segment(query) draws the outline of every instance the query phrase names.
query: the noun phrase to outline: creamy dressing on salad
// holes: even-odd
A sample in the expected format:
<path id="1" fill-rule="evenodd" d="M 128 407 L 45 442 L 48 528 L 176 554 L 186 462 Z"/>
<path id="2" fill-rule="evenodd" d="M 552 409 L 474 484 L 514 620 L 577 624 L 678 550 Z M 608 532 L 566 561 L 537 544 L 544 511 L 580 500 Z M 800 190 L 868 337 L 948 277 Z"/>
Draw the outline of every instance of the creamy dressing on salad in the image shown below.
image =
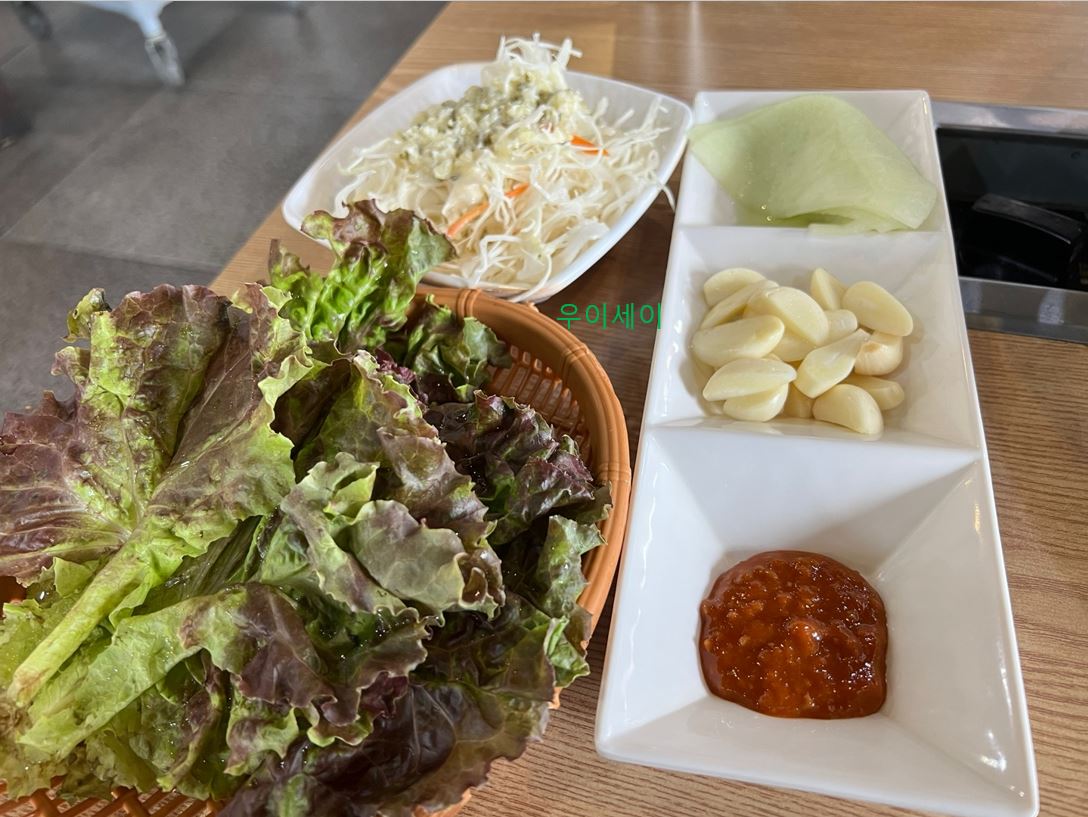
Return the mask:
<path id="1" fill-rule="evenodd" d="M 341 202 L 375 199 L 382 209 L 406 208 L 426 216 L 452 240 L 458 256 L 435 270 L 462 278 L 470 287 L 485 283 L 515 292 L 518 299 L 530 297 L 595 241 L 602 237 L 643 191 L 660 186 L 655 174 L 660 160 L 654 142 L 664 129 L 658 123 L 658 106 L 652 106 L 640 123 L 630 123 L 631 111 L 609 121 L 607 99 L 592 108 L 578 92 L 568 86 L 565 68 L 574 51 L 569 40 L 556 47 L 535 38 L 502 40 L 496 60 L 481 69 L 481 84 L 469 88 L 459 99 L 445 101 L 423 110 L 409 127 L 374 145 L 358 150 L 356 160 L 344 170 L 354 178 L 336 197 Z"/>
<path id="2" fill-rule="evenodd" d="M 455 179 L 471 171 L 482 160 L 486 161 L 491 154 L 500 159 L 513 160 L 537 149 L 569 144 L 575 133 L 575 117 L 587 115 L 585 103 L 577 93 L 567 88 L 556 88 L 538 76 L 527 73 L 510 87 L 471 87 L 461 99 L 446 101 L 423 112 L 401 137 L 404 144 L 401 159 L 408 168 L 429 173 L 439 180 Z"/>

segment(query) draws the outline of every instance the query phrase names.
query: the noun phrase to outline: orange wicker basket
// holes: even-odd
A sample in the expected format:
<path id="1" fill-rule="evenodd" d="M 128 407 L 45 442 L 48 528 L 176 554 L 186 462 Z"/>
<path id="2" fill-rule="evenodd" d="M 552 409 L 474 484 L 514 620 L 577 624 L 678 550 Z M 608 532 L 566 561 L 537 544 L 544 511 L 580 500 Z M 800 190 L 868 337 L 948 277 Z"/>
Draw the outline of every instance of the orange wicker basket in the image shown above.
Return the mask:
<path id="1" fill-rule="evenodd" d="M 614 509 L 601 527 L 605 544 L 586 555 L 583 568 L 589 582 L 579 601 L 591 614 L 594 626 L 604 606 L 617 567 L 626 528 L 631 480 L 628 437 L 621 407 L 605 371 L 590 350 L 569 331 L 530 306 L 494 299 L 476 290 L 422 289 L 417 301 L 427 293 L 459 315 L 477 317 L 510 345 L 511 366 L 494 370 L 485 390 L 512 397 L 535 408 L 559 430 L 573 437 L 597 479 L 611 483 Z M 137 817 L 192 817 L 216 813 L 216 804 L 194 801 L 175 792 L 138 793 L 123 789 L 116 790 L 111 801 L 89 800 L 70 805 L 44 790 L 13 802 L 5 799 L 0 788 L 0 814 L 4 817 L 102 817 L 122 814 Z M 452 817 L 468 799 L 469 791 L 461 803 L 431 817 Z M 3 592 L 10 588 L 0 585 L 0 598 L 11 598 Z"/>

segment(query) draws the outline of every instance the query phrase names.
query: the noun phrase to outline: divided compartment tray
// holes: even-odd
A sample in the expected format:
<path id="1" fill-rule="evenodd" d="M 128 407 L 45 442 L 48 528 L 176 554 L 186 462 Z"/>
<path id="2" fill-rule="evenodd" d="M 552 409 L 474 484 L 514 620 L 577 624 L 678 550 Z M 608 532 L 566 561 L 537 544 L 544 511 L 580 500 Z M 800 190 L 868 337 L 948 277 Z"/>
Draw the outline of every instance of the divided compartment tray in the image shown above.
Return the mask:
<path id="1" fill-rule="evenodd" d="M 830 92 L 864 111 L 938 188 L 938 203 L 919 232 L 822 236 L 805 229 L 738 225 L 733 200 L 690 152 L 685 161 L 635 473 L 633 509 L 620 573 L 597 718 L 597 749 L 615 760 L 969 817 L 1032 817 L 1038 810 L 1037 781 L 986 450 L 970 357 L 928 95 L 920 91 Z M 691 358 L 690 341 L 706 310 L 702 283 L 719 269 L 740 266 L 807 291 L 812 270 L 821 266 L 848 284 L 872 279 L 900 298 L 916 319 L 901 367 L 891 377 L 905 386 L 905 404 L 885 414 L 885 432 L 874 440 L 816 421 L 737 422 L 719 414 L 700 396 L 705 377 Z M 699 605 L 720 573 L 757 552 L 781 549 L 809 550 L 831 556 L 860 571 L 885 599 L 889 624 L 888 697 L 880 713 L 864 718 L 826 721 L 767 717 L 711 695 L 702 677 L 698 655 Z M 791 92 L 713 92 L 695 96 L 696 123 L 745 112 L 798 94 Z"/>
<path id="2" fill-rule="evenodd" d="M 604 369 L 586 345 L 564 327 L 528 305 L 506 302 L 470 289 L 452 290 L 421 287 L 416 303 L 428 294 L 460 316 L 475 316 L 510 345 L 512 365 L 493 371 L 484 391 L 509 396 L 532 406 L 560 431 L 574 438 L 596 478 L 611 483 L 613 508 L 608 518 L 600 526 L 605 543 L 584 556 L 583 567 L 588 583 L 578 601 L 590 612 L 594 628 L 609 594 L 623 544 L 628 515 L 631 474 L 628 436 L 622 408 Z M 12 802 L 6 799 L 0 782 L 0 817 L 38 817 L 128 815 L 135 817 L 193 817 L 217 813 L 217 804 L 194 801 L 175 792 L 136 793 L 119 787 L 110 801 L 90 800 L 69 804 L 44 790 Z M 0 577 L 0 601 L 15 598 L 18 586 L 9 579 Z M 432 817 L 453 817 L 468 799 L 469 790 L 461 802 Z"/>

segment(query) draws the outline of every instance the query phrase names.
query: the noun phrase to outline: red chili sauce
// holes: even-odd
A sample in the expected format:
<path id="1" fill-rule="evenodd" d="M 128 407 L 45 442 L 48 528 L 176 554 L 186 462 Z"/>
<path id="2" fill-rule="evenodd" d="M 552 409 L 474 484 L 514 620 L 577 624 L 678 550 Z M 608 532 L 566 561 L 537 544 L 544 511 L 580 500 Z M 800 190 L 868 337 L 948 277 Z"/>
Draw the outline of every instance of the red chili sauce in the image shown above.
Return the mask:
<path id="1" fill-rule="evenodd" d="M 880 596 L 859 573 L 826 556 L 798 551 L 772 551 L 756 555 L 732 567 L 718 578 L 709 597 L 701 603 L 700 657 L 704 676 L 713 694 L 771 716 L 829 719 L 866 716 L 880 710 L 885 698 L 887 630 L 885 608 Z"/>

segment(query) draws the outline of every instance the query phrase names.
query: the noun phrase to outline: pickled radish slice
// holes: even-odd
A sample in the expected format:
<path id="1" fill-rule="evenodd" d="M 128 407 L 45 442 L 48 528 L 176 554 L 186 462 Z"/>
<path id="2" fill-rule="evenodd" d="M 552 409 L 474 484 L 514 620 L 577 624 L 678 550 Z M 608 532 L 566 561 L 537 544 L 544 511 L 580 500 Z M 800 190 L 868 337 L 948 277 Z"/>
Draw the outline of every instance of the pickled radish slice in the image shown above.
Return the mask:
<path id="1" fill-rule="evenodd" d="M 762 224 L 786 220 L 802 224 L 821 222 L 838 225 L 845 230 L 919 228 L 938 200 L 935 186 L 921 175 L 909 159 L 865 114 L 845 101 L 826 94 L 805 94 L 734 117 L 697 125 L 690 131 L 690 150 L 738 204 L 743 216 Z"/>

